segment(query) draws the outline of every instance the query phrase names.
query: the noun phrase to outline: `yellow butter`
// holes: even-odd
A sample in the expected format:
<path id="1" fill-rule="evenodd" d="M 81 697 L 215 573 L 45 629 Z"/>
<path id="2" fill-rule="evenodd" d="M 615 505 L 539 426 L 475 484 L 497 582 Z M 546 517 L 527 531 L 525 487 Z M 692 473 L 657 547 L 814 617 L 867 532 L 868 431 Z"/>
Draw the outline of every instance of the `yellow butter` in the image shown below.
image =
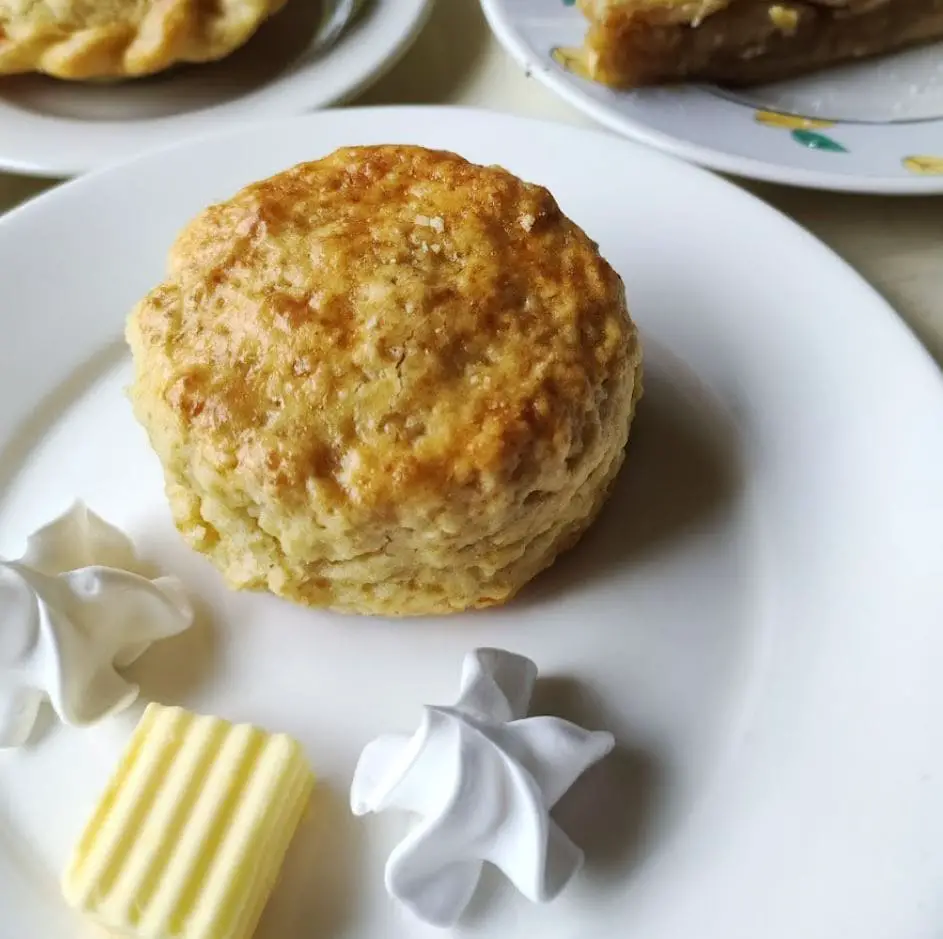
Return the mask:
<path id="1" fill-rule="evenodd" d="M 247 939 L 255 931 L 315 782 L 299 743 L 284 734 L 270 734 L 249 725 L 234 725 L 218 718 L 193 714 L 180 708 L 149 704 L 113 777 L 78 842 L 61 883 L 68 903 L 117 934 L 142 939 Z"/>

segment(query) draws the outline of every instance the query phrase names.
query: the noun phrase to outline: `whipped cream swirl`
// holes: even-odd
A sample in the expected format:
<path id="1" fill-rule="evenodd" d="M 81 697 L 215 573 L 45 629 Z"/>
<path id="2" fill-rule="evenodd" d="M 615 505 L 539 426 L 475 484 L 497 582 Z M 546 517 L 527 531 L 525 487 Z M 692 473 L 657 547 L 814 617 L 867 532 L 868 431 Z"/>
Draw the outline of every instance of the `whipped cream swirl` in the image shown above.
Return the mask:
<path id="1" fill-rule="evenodd" d="M 550 817 L 551 808 L 586 769 L 606 755 L 615 744 L 611 733 L 588 731 L 556 717 L 526 717 L 537 674 L 536 665 L 528 658 L 498 649 L 479 649 L 465 656 L 459 700 L 450 707 L 425 707 L 423 721 L 415 735 L 387 735 L 370 742 L 361 755 L 352 783 L 351 806 L 356 815 L 398 808 L 420 816 L 414 828 L 390 855 L 384 875 L 388 892 L 424 921 L 440 927 L 454 925 L 473 896 L 485 861 L 496 865 L 530 901 L 543 902 L 553 899 L 580 869 L 584 855 Z"/>
<path id="2" fill-rule="evenodd" d="M 18 747 L 28 740 L 43 700 L 49 700 L 60 719 L 68 725 L 86 725 L 130 706 L 139 690 L 116 671 L 134 662 L 155 641 L 181 633 L 193 623 L 193 609 L 179 581 L 171 576 L 151 579 L 137 572 L 141 567 L 130 539 L 78 502 L 67 512 L 29 537 L 25 555 L 17 561 L 0 561 L 0 747 Z"/>

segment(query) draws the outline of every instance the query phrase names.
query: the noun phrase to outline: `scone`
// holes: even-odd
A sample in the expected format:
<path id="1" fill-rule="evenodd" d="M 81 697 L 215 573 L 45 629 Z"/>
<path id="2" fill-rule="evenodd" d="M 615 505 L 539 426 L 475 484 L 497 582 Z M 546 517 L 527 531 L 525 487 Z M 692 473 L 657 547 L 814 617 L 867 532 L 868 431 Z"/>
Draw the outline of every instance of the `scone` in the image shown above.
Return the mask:
<path id="1" fill-rule="evenodd" d="M 284 6 L 284 0 L 91 0 L 0 0 L 0 75 L 38 71 L 63 79 L 121 78 L 153 74 L 179 63 L 207 62 L 223 58 L 245 43 L 268 17 Z"/>
<path id="2" fill-rule="evenodd" d="M 584 66 L 590 77 L 609 85 L 627 87 L 677 80 L 705 80 L 735 86 L 784 79 L 842 62 L 882 54 L 943 37 L 943 0 L 686 0 L 578 0 L 590 24 L 584 47 Z"/>
<path id="3" fill-rule="evenodd" d="M 473 165 L 455 154 L 407 146 L 347 148 L 257 183 L 199 214 L 180 234 L 170 254 L 168 276 L 133 310 L 126 333 L 134 355 L 133 407 L 163 465 L 169 500 L 177 526 L 192 547 L 208 556 L 234 588 L 265 589 L 301 603 L 351 612 L 403 615 L 443 613 L 503 603 L 579 538 L 599 510 L 620 466 L 636 400 L 640 393 L 640 349 L 620 279 L 585 233 L 562 213 L 547 189 L 523 182 L 503 169 Z"/>

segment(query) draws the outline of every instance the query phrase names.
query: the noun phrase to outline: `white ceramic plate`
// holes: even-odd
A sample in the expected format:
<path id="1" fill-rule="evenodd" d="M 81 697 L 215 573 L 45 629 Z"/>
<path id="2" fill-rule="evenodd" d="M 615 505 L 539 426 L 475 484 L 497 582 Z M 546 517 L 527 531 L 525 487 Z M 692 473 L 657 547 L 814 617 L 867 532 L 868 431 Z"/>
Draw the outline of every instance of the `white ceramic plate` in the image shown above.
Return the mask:
<path id="1" fill-rule="evenodd" d="M 943 192 L 943 45 L 936 45 L 863 64 L 829 70 L 813 77 L 737 93 L 710 86 L 656 88 L 633 92 L 613 90 L 581 77 L 578 57 L 572 54 L 582 44 L 587 22 L 571 0 L 480 0 L 497 39 L 533 75 L 580 110 L 615 131 L 704 166 L 742 176 L 813 188 L 895 194 Z"/>
<path id="2" fill-rule="evenodd" d="M 79 497 L 133 534 L 150 559 L 187 582 L 202 609 L 200 628 L 155 647 L 134 670 L 144 695 L 297 734 L 322 778 L 312 822 L 301 834 L 258 939 L 415 939 L 429 933 L 391 905 L 382 890 L 382 861 L 407 824 L 403 818 L 351 818 L 346 794 L 357 754 L 374 734 L 414 728 L 420 704 L 451 700 L 463 652 L 476 645 L 501 645 L 534 657 L 543 671 L 539 706 L 615 732 L 619 749 L 568 796 L 560 820 L 587 852 L 587 867 L 556 904 L 532 908 L 495 877 L 487 879 L 459 933 L 483 937 L 771 939 L 932 939 L 943 920 L 943 760 L 938 715 L 943 712 L 943 488 L 943 382 L 926 354 L 875 292 L 809 235 L 736 188 L 708 174 L 608 135 L 472 111 L 406 108 L 326 112 L 193 143 L 64 186 L 0 220 L 0 308 L 5 315 L 0 365 L 0 555 L 18 554 L 29 531 Z M 185 548 L 172 529 L 157 462 L 122 393 L 130 366 L 121 338 L 125 313 L 162 275 L 165 251 L 180 226 L 197 210 L 258 178 L 341 145 L 383 141 L 443 146 L 547 184 L 622 273 L 647 346 L 647 391 L 616 493 L 586 540 L 507 608 L 445 620 L 391 622 L 310 612 L 261 595 L 230 594 L 208 564 Z M 0 938 L 66 939 L 83 933 L 57 896 L 56 875 L 139 713 L 140 708 L 84 732 L 52 727 L 27 750 L 0 752 Z"/>
<path id="3" fill-rule="evenodd" d="M 318 0 L 293 0 L 241 49 L 217 63 L 179 68 L 153 77 L 118 83 L 72 83 L 35 75 L 0 77 L 0 169 L 54 177 L 69 176 L 128 159 L 144 151 L 253 120 L 264 120 L 323 107 L 354 95 L 396 62 L 419 32 L 431 7 L 431 0 L 359 0 L 361 9 L 336 42 L 322 48 L 322 3 Z"/>

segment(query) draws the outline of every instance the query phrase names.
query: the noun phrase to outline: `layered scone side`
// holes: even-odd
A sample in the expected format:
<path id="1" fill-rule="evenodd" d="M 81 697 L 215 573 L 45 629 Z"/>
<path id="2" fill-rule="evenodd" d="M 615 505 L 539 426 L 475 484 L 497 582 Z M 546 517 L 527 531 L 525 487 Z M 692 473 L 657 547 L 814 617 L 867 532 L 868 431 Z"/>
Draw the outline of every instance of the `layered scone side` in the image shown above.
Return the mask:
<path id="1" fill-rule="evenodd" d="M 220 60 L 244 44 L 267 18 L 279 10 L 287 0 L 226 0 L 210 4 L 197 0 L 4 0 L 0 0 L 0 75 L 38 71 L 66 80 L 147 76 L 181 63 L 196 63 Z"/>
<path id="2" fill-rule="evenodd" d="M 208 208 L 183 231 L 172 250 L 168 278 L 135 309 L 127 329 L 137 368 L 132 403 L 162 462 L 175 522 L 191 545 L 211 558 L 234 588 L 267 589 L 300 602 L 342 610 L 397 615 L 447 612 L 503 602 L 579 537 L 599 509 L 621 461 L 640 382 L 640 352 L 620 279 L 544 188 L 524 183 L 503 169 L 478 167 L 453 154 L 400 145 L 345 149 L 246 188 L 226 203 Z"/>
<path id="3" fill-rule="evenodd" d="M 876 55 L 943 38 L 943 0 L 685 0 L 577 0 L 590 23 L 584 46 L 585 67 L 592 78 L 612 86 L 625 87 L 690 79 L 713 81 L 730 85 L 744 85 L 784 79 L 835 64 Z"/>

